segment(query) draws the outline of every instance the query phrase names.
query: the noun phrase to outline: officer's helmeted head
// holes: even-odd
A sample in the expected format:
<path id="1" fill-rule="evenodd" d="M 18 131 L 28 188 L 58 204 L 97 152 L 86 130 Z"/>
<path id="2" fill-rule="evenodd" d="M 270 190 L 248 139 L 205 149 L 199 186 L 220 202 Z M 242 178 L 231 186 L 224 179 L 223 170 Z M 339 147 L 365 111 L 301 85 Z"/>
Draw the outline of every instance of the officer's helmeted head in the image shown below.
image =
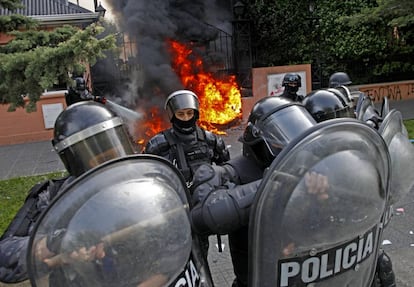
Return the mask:
<path id="1" fill-rule="evenodd" d="M 339 86 L 343 86 L 350 85 L 352 82 L 348 74 L 344 72 L 335 72 L 330 76 L 329 83 L 329 88 L 335 88 Z"/>
<path id="2" fill-rule="evenodd" d="M 265 97 L 257 102 L 253 107 L 249 116 L 247 126 L 240 140 L 243 144 L 243 154 L 254 159 L 261 167 L 268 167 L 273 160 L 286 145 L 304 131 L 317 123 L 301 104 L 286 98 L 280 97 Z"/>
<path id="3" fill-rule="evenodd" d="M 194 92 L 187 90 L 178 90 L 169 95 L 165 103 L 165 109 L 172 124 L 174 129 L 182 133 L 190 133 L 194 131 L 196 127 L 196 122 L 199 117 L 199 101 L 197 96 Z"/>
<path id="4" fill-rule="evenodd" d="M 317 122 L 321 122 L 330 119 L 347 117 L 348 118 L 355 118 L 355 114 L 353 108 L 344 100 L 343 96 L 341 96 L 339 90 L 336 93 L 331 90 L 317 90 L 308 94 L 304 99 L 302 103 L 308 111 Z"/>
<path id="5" fill-rule="evenodd" d="M 282 85 L 289 94 L 296 94 L 296 93 L 301 86 L 301 78 L 299 74 L 293 73 L 287 73 L 284 77 L 282 83 Z"/>
<path id="6" fill-rule="evenodd" d="M 74 89 L 79 92 L 85 91 L 86 87 L 86 83 L 84 78 L 82 77 L 76 77 L 74 80 Z"/>
<path id="7" fill-rule="evenodd" d="M 70 175 L 74 176 L 78 176 L 92 168 L 106 161 L 123 156 L 134 153 L 133 148 L 126 130 L 121 119 L 117 117 L 102 104 L 92 101 L 83 101 L 71 105 L 62 112 L 60 114 L 56 120 L 54 128 L 54 137 L 52 141 L 54 148 L 60 157 Z"/>

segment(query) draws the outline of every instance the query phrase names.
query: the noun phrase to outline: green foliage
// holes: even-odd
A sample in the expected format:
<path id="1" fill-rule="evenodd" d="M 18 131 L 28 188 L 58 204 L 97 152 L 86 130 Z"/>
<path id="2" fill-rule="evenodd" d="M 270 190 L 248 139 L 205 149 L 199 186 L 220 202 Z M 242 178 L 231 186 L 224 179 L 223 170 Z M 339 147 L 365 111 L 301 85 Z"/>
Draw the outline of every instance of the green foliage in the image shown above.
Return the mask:
<path id="1" fill-rule="evenodd" d="M 410 120 L 406 120 L 405 119 L 404 124 L 407 129 L 409 138 L 412 139 L 414 139 L 414 119 Z"/>
<path id="2" fill-rule="evenodd" d="M 14 15 L 0 16 L 0 33 L 7 33 L 14 39 L 0 48 L 0 104 L 9 104 L 8 110 L 13 111 L 19 107 L 24 107 L 29 112 L 36 110 L 36 103 L 43 91 L 63 82 L 69 83 L 71 73 L 78 74 L 84 71 L 88 65 L 94 65 L 99 58 L 105 57 L 104 52 L 115 49 L 115 36 L 110 33 L 101 38 L 104 28 L 98 23 L 92 24 L 83 30 L 67 25 L 50 31 L 38 30 L 37 22 L 28 17 L 16 14 Z M 0 0 L 0 6 L 13 11 L 22 7 L 20 0 Z"/>
<path id="3" fill-rule="evenodd" d="M 12 33 L 16 38 L 3 47 L 0 51 L 0 75 L 2 75 L 0 85 L 0 102 L 4 104 L 9 104 L 9 110 L 12 111 L 19 107 L 26 107 L 27 112 L 35 110 L 35 104 L 44 90 L 50 88 L 63 79 L 68 83 L 70 82 L 70 73 L 78 73 L 84 70 L 86 65 L 94 65 L 98 58 L 104 57 L 104 51 L 115 48 L 115 36 L 112 34 L 97 40 L 97 36 L 103 32 L 103 27 L 97 24 L 92 24 L 83 30 L 77 29 L 71 26 L 64 26 L 51 31 L 37 31 L 31 30 L 22 32 L 16 31 Z M 28 97 L 29 101 L 25 106 L 24 97 Z"/>
<path id="4" fill-rule="evenodd" d="M 14 10 L 23 7 L 20 1 L 12 0 L 0 0 L 0 7 L 2 7 L 10 10 Z"/>
<path id="5" fill-rule="evenodd" d="M 37 27 L 37 21 L 27 17 L 20 15 L 15 14 L 15 15 L 0 16 L 0 33 L 4 33 L 6 32 L 15 30 L 19 28 L 26 29 L 33 29 Z"/>
<path id="6" fill-rule="evenodd" d="M 255 45 L 257 64 L 266 66 L 273 65 L 286 65 L 300 63 L 310 63 L 314 65 L 320 62 L 323 69 L 324 77 L 328 78 L 331 73 L 340 70 L 344 70 L 348 72 L 353 80 L 354 84 L 365 83 L 384 79 L 391 80 L 394 75 L 414 75 L 414 64 L 412 56 L 414 52 L 414 0 L 356 0 L 338 1 L 324 0 L 312 1 L 317 5 L 311 13 L 309 7 L 310 1 L 295 1 L 281 0 L 279 1 L 250 1 L 248 16 L 252 21 L 252 41 Z"/>
<path id="7" fill-rule="evenodd" d="M 37 183 L 47 179 L 58 178 L 66 176 L 66 172 L 56 172 L 47 174 L 35 176 L 21 177 L 5 180 L 0 181 L 0 234 L 2 234 L 24 202 L 29 190 Z"/>

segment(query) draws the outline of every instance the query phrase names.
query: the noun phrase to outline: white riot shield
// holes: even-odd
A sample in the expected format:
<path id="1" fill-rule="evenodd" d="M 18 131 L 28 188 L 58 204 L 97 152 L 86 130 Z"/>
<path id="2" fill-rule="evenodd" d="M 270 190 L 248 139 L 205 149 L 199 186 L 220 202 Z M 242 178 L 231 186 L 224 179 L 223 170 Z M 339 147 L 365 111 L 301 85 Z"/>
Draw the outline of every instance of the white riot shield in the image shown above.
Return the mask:
<path id="1" fill-rule="evenodd" d="M 381 117 L 383 118 L 387 117 L 386 116 L 390 111 L 390 109 L 388 97 L 384 97 L 382 101 L 381 108 Z"/>
<path id="2" fill-rule="evenodd" d="M 30 239 L 28 257 L 28 265 L 29 275 L 32 286 L 89 286 L 212 286 L 210 275 L 198 247 L 193 239 L 189 217 L 188 190 L 181 175 L 175 167 L 167 161 L 159 157 L 150 155 L 134 155 L 105 163 L 78 178 L 60 193 L 41 217 Z M 44 254 L 45 245 L 52 254 Z"/>
<path id="3" fill-rule="evenodd" d="M 379 128 L 379 132 L 382 136 L 388 147 L 390 155 L 391 163 L 390 197 L 390 204 L 394 204 L 412 190 L 414 183 L 414 147 L 411 143 L 408 137 L 408 133 L 404 125 L 401 113 L 395 109 L 389 111 L 381 124 Z"/>
<path id="4" fill-rule="evenodd" d="M 361 121 L 366 122 L 374 117 L 379 116 L 380 116 L 377 112 L 373 103 L 370 97 L 364 94 L 361 94 L 357 104 L 356 111 L 356 118 Z"/>
<path id="5" fill-rule="evenodd" d="M 266 174 L 256 196 L 250 217 L 249 258 L 249 286 L 256 287 L 314 286 L 333 287 L 349 286 L 370 287 L 375 270 L 377 254 L 380 243 L 388 190 L 389 158 L 386 145 L 377 131 L 356 120 L 348 119 L 334 119 L 319 124 L 291 143 L 279 154 Z"/>

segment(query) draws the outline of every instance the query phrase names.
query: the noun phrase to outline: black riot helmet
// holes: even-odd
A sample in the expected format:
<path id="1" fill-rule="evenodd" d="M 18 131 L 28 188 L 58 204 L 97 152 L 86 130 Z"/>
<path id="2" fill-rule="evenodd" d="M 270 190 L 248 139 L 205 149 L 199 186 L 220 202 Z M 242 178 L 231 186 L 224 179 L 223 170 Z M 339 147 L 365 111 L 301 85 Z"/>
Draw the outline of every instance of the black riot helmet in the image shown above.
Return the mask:
<path id="1" fill-rule="evenodd" d="M 349 85 L 353 82 L 350 79 L 350 78 L 347 73 L 343 72 L 336 72 L 331 75 L 329 81 L 329 88 L 335 88 L 339 86 L 344 86 Z"/>
<path id="2" fill-rule="evenodd" d="M 295 94 L 301 86 L 301 78 L 299 74 L 293 73 L 287 73 L 284 77 L 282 82 L 282 86 L 284 87 L 288 94 Z"/>
<path id="3" fill-rule="evenodd" d="M 65 93 L 65 98 L 67 106 L 69 106 L 77 102 L 94 100 L 95 99 L 93 95 L 87 90 L 85 79 L 82 77 L 75 77 L 72 84 L 68 89 L 68 93 Z"/>
<path id="4" fill-rule="evenodd" d="M 286 145 L 304 131 L 317 123 L 300 103 L 281 97 L 265 97 L 257 102 L 253 107 L 249 116 L 247 126 L 240 140 L 243 144 L 243 154 L 254 159 L 261 167 L 268 167 L 281 150 Z"/>
<path id="5" fill-rule="evenodd" d="M 308 111 L 318 123 L 329 119 L 346 117 L 351 118 L 355 118 L 355 115 L 351 106 L 346 102 L 338 90 L 336 94 L 331 89 L 327 90 L 317 90 L 310 93 L 305 97 L 302 103 Z"/>
<path id="6" fill-rule="evenodd" d="M 282 86 L 284 87 L 291 86 L 301 87 L 301 78 L 299 74 L 293 73 L 287 73 L 284 77 L 282 82 Z"/>
<path id="7" fill-rule="evenodd" d="M 74 80 L 74 88 L 75 90 L 80 92 L 85 90 L 86 88 L 86 83 L 84 78 L 82 77 L 76 77 Z"/>
<path id="8" fill-rule="evenodd" d="M 106 161 L 126 155 L 134 153 L 133 148 L 126 130 L 121 119 L 117 117 L 102 104 L 92 101 L 82 101 L 69 106 L 57 117 L 54 128 L 54 137 L 52 141 L 54 148 L 59 155 L 67 170 L 73 176 L 78 176 L 90 169 Z"/>
<path id="9" fill-rule="evenodd" d="M 173 124 L 173 128 L 183 133 L 190 133 L 194 131 L 196 122 L 199 117 L 199 101 L 197 95 L 193 92 L 189 90 L 178 90 L 169 95 L 165 102 L 165 109 L 172 124 Z M 188 121 L 184 121 L 180 120 L 175 117 L 175 112 L 182 109 L 194 109 L 194 117 Z"/>

